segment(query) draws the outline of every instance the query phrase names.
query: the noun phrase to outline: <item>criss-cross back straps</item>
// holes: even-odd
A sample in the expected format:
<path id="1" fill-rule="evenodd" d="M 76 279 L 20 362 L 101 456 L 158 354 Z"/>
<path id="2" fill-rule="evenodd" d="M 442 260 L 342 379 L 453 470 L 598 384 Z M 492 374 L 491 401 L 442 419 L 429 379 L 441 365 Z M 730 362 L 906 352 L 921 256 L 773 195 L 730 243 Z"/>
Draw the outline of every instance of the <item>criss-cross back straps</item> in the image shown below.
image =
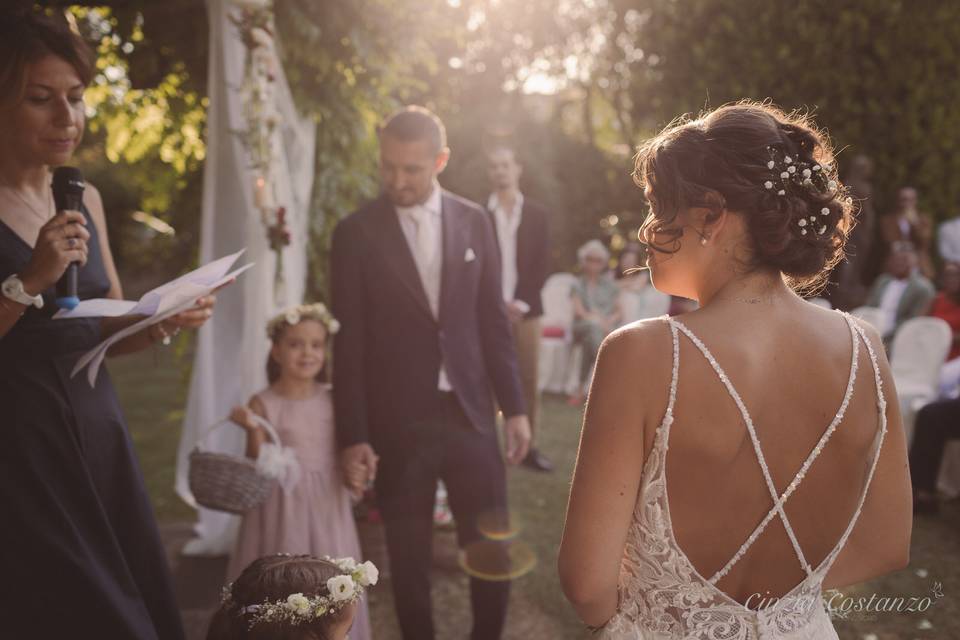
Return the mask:
<path id="1" fill-rule="evenodd" d="M 875 440 L 875 449 L 870 469 L 859 499 L 857 507 L 848 525 L 837 544 L 824 561 L 818 571 L 821 576 L 825 576 L 847 541 L 859 518 L 880 457 L 883 443 L 887 430 L 886 401 L 883 392 L 883 386 L 877 362 L 877 357 L 872 344 L 861 326 L 854 322 L 855 329 L 865 344 L 869 354 L 874 375 L 879 417 L 879 427 Z"/>
<path id="2" fill-rule="evenodd" d="M 857 370 L 859 343 L 853 321 L 849 316 L 843 314 L 851 334 L 852 348 L 850 375 L 841 405 L 837 413 L 784 492 L 783 496 L 779 496 L 769 471 L 751 418 L 742 400 L 725 373 L 709 350 L 698 337 L 682 323 L 670 318 L 671 324 L 675 324 L 698 348 L 711 365 L 737 405 L 746 426 L 767 486 L 774 504 L 767 514 L 724 567 L 715 573 L 708 582 L 715 584 L 727 574 L 730 570 L 742 557 L 763 531 L 775 515 L 779 516 L 800 563 L 809 577 L 813 571 L 806 559 L 783 507 L 786 501 L 795 490 L 817 456 L 842 419 L 851 397 Z"/>

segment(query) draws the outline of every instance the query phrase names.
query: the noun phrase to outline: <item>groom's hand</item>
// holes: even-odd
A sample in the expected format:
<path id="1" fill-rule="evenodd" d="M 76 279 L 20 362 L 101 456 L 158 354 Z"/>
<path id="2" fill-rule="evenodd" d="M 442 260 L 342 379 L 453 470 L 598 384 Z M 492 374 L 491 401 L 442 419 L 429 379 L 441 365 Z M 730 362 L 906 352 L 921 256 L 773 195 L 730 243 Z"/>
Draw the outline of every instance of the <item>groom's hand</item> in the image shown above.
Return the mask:
<path id="1" fill-rule="evenodd" d="M 526 415 L 518 415 L 506 419 L 504 426 L 505 446 L 506 447 L 505 456 L 508 463 L 513 465 L 518 464 L 526 457 L 529 449 L 531 438 L 531 430 L 529 421 Z"/>
<path id="2" fill-rule="evenodd" d="M 340 461 L 348 487 L 355 492 L 363 493 L 375 479 L 379 457 L 378 457 L 369 443 L 358 443 L 342 450 L 340 454 Z"/>

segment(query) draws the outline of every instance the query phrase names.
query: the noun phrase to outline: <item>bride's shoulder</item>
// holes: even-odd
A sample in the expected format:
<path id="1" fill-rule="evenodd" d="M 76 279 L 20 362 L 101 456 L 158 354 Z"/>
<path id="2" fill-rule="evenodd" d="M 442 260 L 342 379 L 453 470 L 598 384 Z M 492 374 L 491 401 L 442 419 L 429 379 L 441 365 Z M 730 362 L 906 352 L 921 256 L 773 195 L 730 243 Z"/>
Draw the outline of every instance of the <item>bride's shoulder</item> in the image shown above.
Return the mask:
<path id="1" fill-rule="evenodd" d="M 643 367 L 645 376 L 658 368 L 661 363 L 669 369 L 672 362 L 673 345 L 669 323 L 664 316 L 632 322 L 615 330 L 608 335 L 602 344 L 599 357 L 605 359 L 608 368 L 618 369 L 622 368 L 637 371 L 638 366 Z"/>

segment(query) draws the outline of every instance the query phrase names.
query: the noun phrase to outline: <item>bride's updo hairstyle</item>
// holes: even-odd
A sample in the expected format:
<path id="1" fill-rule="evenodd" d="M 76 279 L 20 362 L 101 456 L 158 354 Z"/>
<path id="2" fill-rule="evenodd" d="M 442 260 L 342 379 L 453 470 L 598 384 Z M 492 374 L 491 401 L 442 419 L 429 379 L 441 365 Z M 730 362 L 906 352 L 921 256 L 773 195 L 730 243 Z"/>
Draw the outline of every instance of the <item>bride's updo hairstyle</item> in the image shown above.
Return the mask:
<path id="1" fill-rule="evenodd" d="M 818 130 L 809 117 L 796 113 L 789 114 L 770 104 L 746 101 L 718 108 L 695 119 L 681 117 L 643 145 L 637 154 L 634 177 L 638 185 L 651 191 L 650 213 L 640 229 L 640 240 L 661 254 L 677 252 L 683 227 L 675 223 L 680 212 L 693 206 L 711 209 L 706 222 L 714 221 L 723 209 L 742 215 L 749 242 L 748 270 L 768 270 L 781 273 L 790 287 L 810 294 L 822 288 L 831 269 L 842 259 L 846 240 L 853 225 L 853 205 L 837 175 L 830 141 L 825 133 Z"/>

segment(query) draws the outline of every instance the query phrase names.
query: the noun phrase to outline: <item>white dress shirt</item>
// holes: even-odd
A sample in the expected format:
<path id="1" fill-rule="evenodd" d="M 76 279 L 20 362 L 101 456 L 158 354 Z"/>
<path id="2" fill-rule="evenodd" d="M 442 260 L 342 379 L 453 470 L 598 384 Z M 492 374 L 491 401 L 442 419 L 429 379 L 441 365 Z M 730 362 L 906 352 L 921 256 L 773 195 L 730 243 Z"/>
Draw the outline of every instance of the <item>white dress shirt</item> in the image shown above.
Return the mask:
<path id="1" fill-rule="evenodd" d="M 938 242 L 940 254 L 943 260 L 960 263 L 960 215 L 945 222 L 940 225 L 938 233 Z"/>
<path id="2" fill-rule="evenodd" d="M 436 182 L 432 191 L 425 202 L 409 207 L 395 206 L 401 227 L 415 261 L 433 317 L 439 319 L 439 303 L 443 263 L 442 248 L 441 188 Z M 441 363 L 438 381 L 438 388 L 443 391 L 451 391 L 452 387 L 447 376 L 445 369 Z"/>
<path id="3" fill-rule="evenodd" d="M 523 204 L 523 194 L 518 191 L 512 211 L 507 211 L 505 207 L 500 203 L 496 193 L 491 194 L 488 203 L 488 209 L 493 213 L 497 231 L 497 238 L 500 250 L 502 266 L 502 281 L 503 297 L 506 302 L 514 302 L 522 307 L 525 313 L 530 308 L 525 302 L 514 299 L 519 276 L 517 265 L 517 232 L 521 221 Z"/>
<path id="4" fill-rule="evenodd" d="M 884 325 L 881 329 L 881 335 L 886 336 L 894 331 L 896 320 L 896 313 L 900 302 L 908 284 L 908 279 L 892 279 L 883 290 L 880 303 L 880 309 L 884 312 L 883 321 Z"/>

